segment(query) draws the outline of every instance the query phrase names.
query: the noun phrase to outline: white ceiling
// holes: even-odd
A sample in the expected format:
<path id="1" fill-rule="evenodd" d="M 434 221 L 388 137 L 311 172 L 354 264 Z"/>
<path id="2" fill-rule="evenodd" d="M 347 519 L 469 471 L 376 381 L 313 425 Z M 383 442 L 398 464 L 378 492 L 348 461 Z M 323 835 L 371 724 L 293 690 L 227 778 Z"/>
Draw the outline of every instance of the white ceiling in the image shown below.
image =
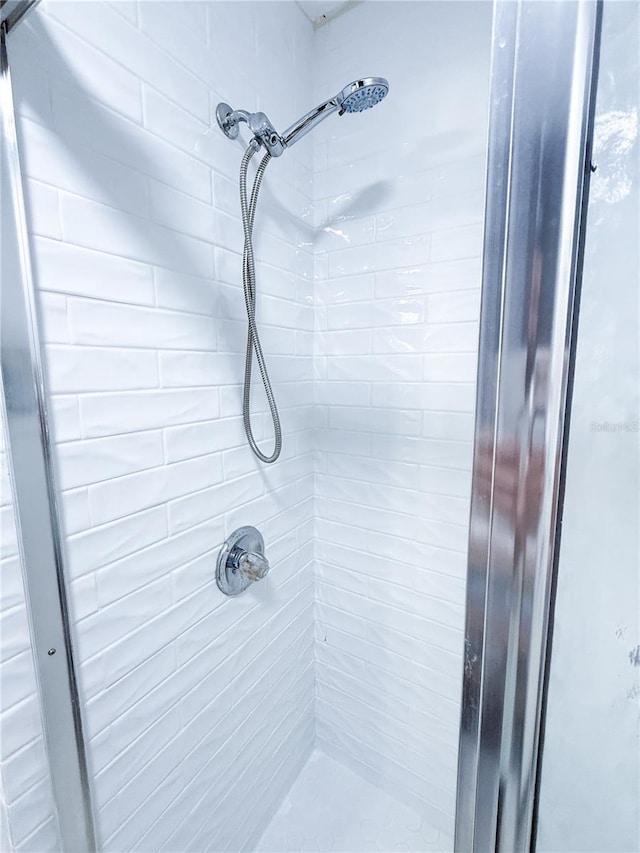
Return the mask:
<path id="1" fill-rule="evenodd" d="M 321 25 L 356 4 L 351 0 L 320 0 L 297 0 L 298 5 L 306 16 L 316 27 Z"/>

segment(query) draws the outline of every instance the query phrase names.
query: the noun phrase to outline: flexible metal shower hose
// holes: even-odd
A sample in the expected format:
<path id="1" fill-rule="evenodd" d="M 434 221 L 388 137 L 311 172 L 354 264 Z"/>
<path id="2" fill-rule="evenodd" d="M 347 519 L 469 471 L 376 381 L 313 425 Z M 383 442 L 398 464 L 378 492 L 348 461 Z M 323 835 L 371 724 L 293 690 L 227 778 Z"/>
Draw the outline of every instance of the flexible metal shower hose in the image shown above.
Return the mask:
<path id="1" fill-rule="evenodd" d="M 244 234 L 243 273 L 244 295 L 248 321 L 248 327 L 243 396 L 243 419 L 245 431 L 249 445 L 256 456 L 265 463 L 274 463 L 281 453 L 282 439 L 280 420 L 263 353 L 255 320 L 255 310 L 256 288 L 252 234 L 258 196 L 263 175 L 272 156 L 267 152 L 259 164 L 254 181 L 250 201 L 247 197 L 247 175 L 249 163 L 260 146 L 256 141 L 252 140 L 243 157 L 240 169 L 240 194 L 241 210 Z M 275 442 L 272 454 L 268 456 L 259 449 L 252 433 L 250 406 L 252 367 L 254 351 L 273 421 Z"/>

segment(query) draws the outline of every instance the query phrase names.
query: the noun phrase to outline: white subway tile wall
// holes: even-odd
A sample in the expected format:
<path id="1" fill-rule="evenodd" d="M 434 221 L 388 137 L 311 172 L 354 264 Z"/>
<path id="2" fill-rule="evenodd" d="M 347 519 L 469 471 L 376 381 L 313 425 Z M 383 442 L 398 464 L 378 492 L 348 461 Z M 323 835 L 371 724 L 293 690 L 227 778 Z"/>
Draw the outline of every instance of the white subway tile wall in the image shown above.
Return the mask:
<path id="1" fill-rule="evenodd" d="M 415 805 L 439 831 L 452 835 L 455 800 L 458 725 L 462 670 L 463 622 L 482 238 L 491 8 L 487 3 L 375 3 L 364 3 L 317 31 L 314 83 L 317 101 L 363 75 L 383 75 L 391 81 L 389 97 L 375 110 L 322 125 L 314 132 L 315 319 L 316 507 L 316 624 L 317 731 L 320 746 Z"/>
<path id="2" fill-rule="evenodd" d="M 445 835 L 451 834 L 460 693 L 463 609 L 479 288 L 491 9 L 490 3 L 365 2 L 315 32 L 295 2 L 67 2 L 46 0 L 12 36 L 10 45 L 66 537 L 66 553 L 99 838 L 103 851 L 250 850 L 315 743 L 415 806 Z M 375 112 L 332 118 L 268 167 L 256 227 L 260 327 L 283 423 L 283 458 L 271 467 L 256 462 L 246 444 L 240 415 L 245 336 L 237 175 L 243 146 L 225 139 L 215 124 L 216 103 L 266 111 L 279 129 L 362 74 L 382 74 L 391 80 L 391 94 Z M 213 579 L 216 554 L 227 534 L 244 523 L 262 528 L 272 569 L 268 579 L 237 600 L 223 599 Z M 272 426 L 262 391 L 255 387 L 256 437 L 269 448 Z"/>
<path id="3" fill-rule="evenodd" d="M 0 692 L 2 701 L 0 707 L 0 851 L 31 851 L 35 853 L 53 853 L 57 847 L 57 829 L 42 730 L 21 568 L 5 437 L 4 407 L 0 407 Z"/>
<path id="4" fill-rule="evenodd" d="M 214 108 L 221 99 L 250 110 L 265 109 L 280 128 L 310 107 L 312 27 L 295 3 L 45 2 L 10 38 L 36 280 L 38 284 L 66 539 L 66 553 L 100 848 L 105 851 L 235 849 L 257 838 L 312 748 L 314 740 L 312 358 L 313 248 L 305 238 L 312 200 L 312 145 L 300 146 L 270 167 L 262 198 L 256 247 L 261 274 L 258 311 L 285 436 L 281 461 L 267 469 L 254 460 L 243 436 L 241 390 L 246 332 L 241 280 L 242 231 L 236 180 L 243 147 L 224 138 L 215 124 Z M 215 558 L 226 536 L 243 523 L 262 528 L 272 569 L 268 579 L 238 600 L 224 598 L 214 583 Z M 42 778 L 33 772 L 8 799 L 10 826 L 19 841 L 45 819 L 39 800 Z M 15 702 L 36 713 L 26 629 L 2 669 Z M 3 732 L 7 760 L 36 749 L 36 733 L 25 726 L 25 743 L 9 739 L 9 719 Z M 256 435 L 268 447 L 273 439 L 262 391 L 255 387 Z M 13 595 L 7 619 L 25 613 Z M 23 821 L 20 796 L 32 810 L 30 827 Z"/>

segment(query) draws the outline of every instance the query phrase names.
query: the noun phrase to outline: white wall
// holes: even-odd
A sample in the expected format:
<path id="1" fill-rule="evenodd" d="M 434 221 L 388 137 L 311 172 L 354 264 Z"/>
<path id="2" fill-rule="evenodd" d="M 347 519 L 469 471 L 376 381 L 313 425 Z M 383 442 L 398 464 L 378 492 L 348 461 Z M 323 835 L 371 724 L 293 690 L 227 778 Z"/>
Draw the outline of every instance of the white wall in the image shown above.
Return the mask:
<path id="1" fill-rule="evenodd" d="M 489 3 L 364 3 L 317 31 L 315 99 L 325 98 L 362 75 L 380 75 L 390 79 L 390 95 L 376 110 L 327 122 L 315 131 L 314 205 L 316 236 L 316 328 L 315 355 L 317 542 L 317 726 L 323 746 L 418 807 L 441 831 L 452 833 L 455 795 L 470 472 L 481 257 L 491 11 Z"/>
<path id="2" fill-rule="evenodd" d="M 246 444 L 240 417 L 245 325 L 240 278 L 241 227 L 238 216 L 237 175 L 243 148 L 223 138 L 211 116 L 220 99 L 248 109 L 264 108 L 280 127 L 307 109 L 311 96 L 311 26 L 294 3 L 74 3 L 52 2 L 41 5 L 10 38 L 36 278 L 40 291 L 60 487 L 62 491 L 68 570 L 100 844 L 105 851 L 236 847 L 255 836 L 311 748 L 313 737 L 313 482 L 311 449 L 313 308 L 309 303 L 314 258 L 300 236 L 311 195 L 311 155 L 302 147 L 272 164 L 259 215 L 257 249 L 262 268 L 258 312 L 286 437 L 281 461 L 268 469 L 256 462 Z M 273 571 L 267 580 L 237 600 L 226 599 L 214 585 L 215 558 L 225 537 L 241 524 L 254 524 L 263 530 Z M 268 416 L 257 412 L 258 436 L 271 442 Z"/>
<path id="3" fill-rule="evenodd" d="M 631 851 L 640 849 L 640 667 L 640 441 L 640 306 L 639 283 L 640 183 L 638 144 L 639 9 L 636 3 L 605 3 L 593 157 L 597 169 L 592 179 L 587 222 L 586 245 L 568 455 L 567 475 L 542 776 L 538 849 L 542 851 Z"/>
<path id="4" fill-rule="evenodd" d="M 57 829 L 44 746 L 41 720 L 23 586 L 5 440 L 4 412 L 0 405 L 0 698 L 0 850 L 5 853 L 16 850 L 34 853 L 47 853 L 56 849 Z"/>

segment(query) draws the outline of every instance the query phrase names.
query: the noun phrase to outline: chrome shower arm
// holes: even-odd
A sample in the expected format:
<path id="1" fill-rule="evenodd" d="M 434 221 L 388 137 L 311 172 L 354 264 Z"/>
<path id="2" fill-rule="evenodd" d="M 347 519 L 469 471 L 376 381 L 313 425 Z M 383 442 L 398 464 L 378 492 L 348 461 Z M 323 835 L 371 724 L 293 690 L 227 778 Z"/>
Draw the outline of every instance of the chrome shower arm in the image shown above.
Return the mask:
<path id="1" fill-rule="evenodd" d="M 252 114 L 245 110 L 239 109 L 237 110 L 233 110 L 229 113 L 227 115 L 224 122 L 226 127 L 234 126 L 242 122 L 250 123 Z"/>
<path id="2" fill-rule="evenodd" d="M 290 147 L 296 142 L 309 132 L 318 124 L 327 117 L 340 110 L 341 106 L 337 98 L 334 97 L 321 104 L 306 114 L 287 129 L 282 135 L 282 139 L 285 147 Z"/>

